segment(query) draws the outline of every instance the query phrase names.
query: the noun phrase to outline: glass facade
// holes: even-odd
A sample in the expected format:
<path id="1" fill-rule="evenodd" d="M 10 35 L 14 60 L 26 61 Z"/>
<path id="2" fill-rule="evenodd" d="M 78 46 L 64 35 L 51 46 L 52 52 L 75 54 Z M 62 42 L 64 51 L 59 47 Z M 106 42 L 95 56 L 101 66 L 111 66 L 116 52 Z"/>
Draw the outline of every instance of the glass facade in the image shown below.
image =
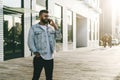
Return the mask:
<path id="1" fill-rule="evenodd" d="M 55 4 L 54 8 L 56 9 L 54 9 L 55 13 L 54 15 L 55 19 L 55 23 L 56 23 L 58 27 L 62 34 L 63 29 L 62 26 L 62 7 L 56 4 Z M 61 39 L 56 39 L 57 42 L 62 42 L 63 38 Z"/>
<path id="2" fill-rule="evenodd" d="M 46 0 L 36 0 L 36 2 L 37 4 L 42 6 L 45 7 L 46 7 Z"/>
<path id="3" fill-rule="evenodd" d="M 91 21 L 90 19 L 90 23 L 89 32 L 89 40 L 93 39 L 91 37 L 91 36 L 92 30 L 91 32 L 92 27 L 90 26 L 92 26 Z"/>
<path id="4" fill-rule="evenodd" d="M 95 22 L 94 20 L 93 32 L 93 40 L 95 40 L 95 32 L 96 34 L 95 30 L 96 24 L 95 26 Z"/>
<path id="5" fill-rule="evenodd" d="M 21 14 L 15 13 L 17 14 L 14 14 L 7 12 L 4 11 L 4 56 L 5 54 L 4 58 L 7 59 L 9 59 L 19 57 L 23 57 L 23 37 L 22 34 L 23 36 L 22 32 L 23 30 L 22 29 Z"/>
<path id="6" fill-rule="evenodd" d="M 63 17 L 63 13 L 62 6 L 55 4 L 54 6 L 54 10 L 55 12 L 53 17 L 55 21 L 55 22 L 57 25 L 59 30 L 62 34 L 63 36 L 63 21 L 62 23 L 63 19 L 62 21 Z M 56 41 L 56 51 L 58 51 L 62 50 L 63 41 L 63 37 L 61 38 L 57 38 Z"/>
<path id="7" fill-rule="evenodd" d="M 4 13 L 3 17 L 4 21 L 3 19 L 4 25 L 3 27 L 4 31 L 4 58 L 5 60 L 14 58 L 23 57 L 24 55 L 24 43 L 23 36 L 24 38 L 23 31 L 23 22 L 22 24 L 23 20 L 23 16 L 22 16 L 23 14 L 18 12 L 20 12 L 18 9 L 19 7 L 19 10 L 22 6 L 23 8 L 22 4 L 22 0 L 4 0 L 4 5 L 5 7 L 3 9 L 3 15 Z M 12 10 L 13 6 L 14 8 L 18 8 L 16 10 Z M 8 8 L 9 7 L 11 8 Z"/>

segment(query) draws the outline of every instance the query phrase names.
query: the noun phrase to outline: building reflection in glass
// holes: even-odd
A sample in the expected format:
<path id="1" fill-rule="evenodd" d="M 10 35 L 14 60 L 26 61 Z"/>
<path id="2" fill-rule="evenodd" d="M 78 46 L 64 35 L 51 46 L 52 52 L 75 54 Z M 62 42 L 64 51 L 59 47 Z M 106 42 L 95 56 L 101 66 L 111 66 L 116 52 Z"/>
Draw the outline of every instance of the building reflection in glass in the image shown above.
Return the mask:
<path id="1" fill-rule="evenodd" d="M 22 30 L 21 19 L 21 15 L 14 14 L 10 15 L 11 14 L 7 15 L 4 15 L 4 49 L 5 59 L 16 57 L 21 56 L 23 55 L 21 55 L 22 51 L 22 42 L 21 44 L 22 40 Z"/>

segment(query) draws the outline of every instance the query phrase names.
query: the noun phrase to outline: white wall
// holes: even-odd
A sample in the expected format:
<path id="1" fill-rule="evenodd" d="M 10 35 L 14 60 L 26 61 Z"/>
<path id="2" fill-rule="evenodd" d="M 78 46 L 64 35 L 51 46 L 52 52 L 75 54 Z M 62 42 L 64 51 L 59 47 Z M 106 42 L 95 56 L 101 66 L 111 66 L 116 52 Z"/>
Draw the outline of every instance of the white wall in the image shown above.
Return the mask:
<path id="1" fill-rule="evenodd" d="M 0 0 L 0 61 L 3 61 L 4 59 L 4 55 L 3 57 L 4 54 L 4 50 L 3 52 L 4 48 L 3 50 L 4 47 L 3 42 L 3 0 Z"/>
<path id="2" fill-rule="evenodd" d="M 73 16 L 73 49 L 76 49 L 76 13 L 74 11 Z"/>
<path id="3" fill-rule="evenodd" d="M 98 30 L 99 26 L 97 26 L 97 22 L 96 20 L 96 23 L 94 19 L 93 21 L 94 18 L 99 16 L 99 13 L 95 11 L 97 10 L 93 9 L 94 8 L 98 9 L 99 7 L 99 0 L 97 0 L 95 1 L 95 5 L 96 7 L 91 8 L 87 5 L 83 2 L 85 1 L 74 0 L 68 1 L 70 0 L 54 0 L 54 3 L 56 3 L 60 5 L 64 8 L 65 8 L 63 12 L 64 13 L 63 17 L 64 15 L 63 23 L 64 27 L 63 25 L 63 33 L 64 31 L 63 38 L 63 49 L 65 50 L 66 48 L 66 51 L 68 47 L 67 43 L 68 45 L 67 36 L 67 28 L 65 16 L 66 16 L 65 9 L 68 10 L 66 9 L 71 9 L 69 10 L 73 11 L 73 49 L 77 48 L 76 47 L 76 42 L 77 44 L 79 43 L 81 43 L 78 45 L 85 46 L 86 46 L 93 45 L 94 42 L 94 45 L 99 45 L 98 44 L 98 40 L 96 38 L 97 34 L 95 34 L 95 40 L 93 40 L 93 36 L 93 32 Z M 81 24 L 81 27 L 82 26 L 87 26 L 82 28 L 82 27 L 79 28 L 81 32 L 79 33 L 82 33 L 81 37 L 77 36 L 80 38 L 76 38 L 76 14 L 77 14 L 84 17 L 85 19 L 86 17 L 86 21 L 85 22 L 87 23 L 84 23 L 84 20 L 83 20 L 79 22 L 83 23 L 81 22 L 83 21 L 84 24 L 87 24 L 85 25 Z M 92 39 L 90 42 L 89 40 L 89 36 L 88 38 L 89 34 L 88 27 L 90 26 L 89 23 L 88 19 L 91 19 L 92 23 L 91 22 L 92 26 L 92 33 L 91 35 Z M 93 3 L 93 2 L 90 4 L 94 6 Z M 94 26 L 94 23 L 96 24 L 96 26 Z M 92 43 L 90 44 L 88 45 L 88 43 Z M 79 41 L 78 43 L 76 41 Z M 80 40 L 75 40 L 78 39 Z M 95 27 L 95 31 L 94 28 Z"/>
<path id="4" fill-rule="evenodd" d="M 67 30 L 68 32 L 67 21 L 67 11 L 66 7 L 63 7 L 63 14 L 64 12 L 63 17 L 63 51 L 69 50 L 68 49 L 68 34 Z"/>

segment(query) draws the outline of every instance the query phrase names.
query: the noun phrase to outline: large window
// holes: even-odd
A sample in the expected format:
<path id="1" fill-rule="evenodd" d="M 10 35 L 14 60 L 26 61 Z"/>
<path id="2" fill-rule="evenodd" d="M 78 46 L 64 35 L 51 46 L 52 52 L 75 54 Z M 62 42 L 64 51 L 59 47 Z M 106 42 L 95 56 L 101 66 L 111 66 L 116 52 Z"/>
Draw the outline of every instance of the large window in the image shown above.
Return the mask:
<path id="1" fill-rule="evenodd" d="M 94 20 L 93 32 L 93 40 L 95 40 L 95 30 L 96 24 L 95 26 L 95 22 Z"/>
<path id="2" fill-rule="evenodd" d="M 91 21 L 90 19 L 90 23 L 89 32 L 89 40 L 91 40 L 91 34 L 92 30 L 91 32 L 92 27 L 90 26 L 92 26 Z"/>
<path id="3" fill-rule="evenodd" d="M 5 8 L 4 6 L 3 12 L 4 16 L 3 15 L 4 21 L 3 19 L 4 25 L 3 27 L 4 31 L 4 58 L 5 60 L 8 59 L 20 57 L 23 57 L 24 55 L 24 41 L 23 37 L 24 39 L 23 23 L 22 25 L 23 19 L 23 15 L 22 13 L 24 13 L 19 9 L 24 6 L 23 5 L 22 1 L 24 0 L 4 0 L 4 4 Z M 15 8 L 12 8 L 13 7 Z"/>
<path id="4" fill-rule="evenodd" d="M 59 5 L 55 4 L 54 8 L 55 14 L 54 15 L 55 19 L 55 23 L 56 23 L 58 27 L 62 34 L 62 7 Z M 55 40 L 58 42 L 62 42 L 63 39 L 60 38 L 60 39 Z"/>
<path id="5" fill-rule="evenodd" d="M 21 7 L 21 1 L 23 0 L 4 0 L 4 5 L 10 7 Z"/>
<path id="6" fill-rule="evenodd" d="M 54 14 L 52 18 L 54 18 L 55 22 L 58 27 L 59 31 L 63 34 L 63 27 L 62 23 L 63 19 L 62 21 L 63 17 L 63 13 L 62 6 L 61 6 L 57 4 L 55 4 L 54 7 L 54 12 L 55 10 Z M 62 50 L 62 45 L 63 45 L 62 41 L 63 43 L 63 38 L 57 38 L 56 41 L 57 42 L 56 47 L 56 51 L 58 51 Z"/>
<path id="7" fill-rule="evenodd" d="M 68 10 L 67 11 L 67 19 L 68 31 L 68 42 L 73 42 L 73 15 L 72 11 Z"/>
<path id="8" fill-rule="evenodd" d="M 46 0 L 36 0 L 36 2 L 37 4 L 42 6 L 45 7 L 46 5 Z"/>
<path id="9" fill-rule="evenodd" d="M 18 13 L 15 12 L 13 13 L 5 11 L 4 12 L 4 58 L 5 60 L 8 59 L 20 57 L 23 57 L 23 47 L 24 49 L 23 44 L 23 32 L 22 21 L 21 23 L 22 20 L 21 19 L 22 15 Z"/>

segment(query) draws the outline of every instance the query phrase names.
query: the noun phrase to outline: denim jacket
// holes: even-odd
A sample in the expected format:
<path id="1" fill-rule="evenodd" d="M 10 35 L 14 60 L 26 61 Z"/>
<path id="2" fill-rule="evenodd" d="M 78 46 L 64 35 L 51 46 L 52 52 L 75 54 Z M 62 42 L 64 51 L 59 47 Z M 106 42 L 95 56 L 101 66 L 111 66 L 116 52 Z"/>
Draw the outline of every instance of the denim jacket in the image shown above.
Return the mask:
<path id="1" fill-rule="evenodd" d="M 39 52 L 41 54 L 46 54 L 47 52 L 46 37 L 45 32 L 43 28 L 41 28 L 39 24 L 36 24 L 32 26 L 29 31 L 28 40 L 28 46 L 30 50 L 30 51 L 35 52 Z M 61 35 L 62 34 L 58 31 L 60 30 L 57 30 L 53 29 L 53 27 L 49 25 L 48 24 L 47 29 L 48 37 L 50 46 L 50 50 L 52 54 L 54 52 L 55 44 L 56 40 L 54 39 L 59 37 L 60 39 Z"/>

